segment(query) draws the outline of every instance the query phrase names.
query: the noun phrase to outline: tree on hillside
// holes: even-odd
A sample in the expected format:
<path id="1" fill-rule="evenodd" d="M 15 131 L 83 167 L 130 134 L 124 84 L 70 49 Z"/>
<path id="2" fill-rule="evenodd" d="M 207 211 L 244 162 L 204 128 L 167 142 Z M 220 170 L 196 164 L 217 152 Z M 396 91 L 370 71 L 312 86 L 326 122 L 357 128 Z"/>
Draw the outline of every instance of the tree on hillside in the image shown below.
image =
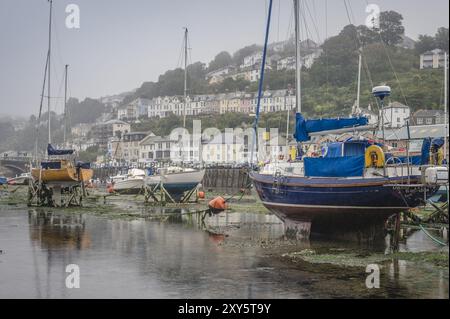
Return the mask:
<path id="1" fill-rule="evenodd" d="M 418 54 L 421 54 L 428 51 L 432 50 L 436 48 L 436 45 L 435 38 L 431 36 L 425 35 L 419 35 L 418 40 L 415 45 L 415 49 Z"/>
<path id="2" fill-rule="evenodd" d="M 84 101 L 80 102 L 75 98 L 70 98 L 67 103 L 67 106 L 69 110 L 70 117 L 69 122 L 73 125 L 80 123 L 93 123 L 100 115 L 106 111 L 105 105 L 97 100 L 96 99 L 86 98 Z"/>
<path id="3" fill-rule="evenodd" d="M 358 54 L 357 53 L 358 45 L 356 37 L 356 29 L 354 25 L 347 25 L 338 35 L 327 39 L 322 46 L 323 49 L 326 54 L 322 54 L 311 67 L 310 71 L 311 79 L 315 84 L 320 86 L 328 83 L 334 85 L 346 85 L 354 79 L 357 69 Z"/>
<path id="4" fill-rule="evenodd" d="M 439 28 L 435 36 L 435 41 L 436 47 L 445 51 L 445 52 L 449 52 L 449 29 L 444 27 L 440 27 L 442 28 Z"/>
<path id="5" fill-rule="evenodd" d="M 214 71 L 232 64 L 233 61 L 231 56 L 227 51 L 223 51 L 218 54 L 215 57 L 210 63 L 208 68 L 208 72 Z"/>
<path id="6" fill-rule="evenodd" d="M 385 11 L 380 13 L 380 34 L 383 41 L 386 45 L 390 46 L 394 46 L 402 41 L 402 35 L 404 35 L 405 29 L 402 24 L 403 19 L 402 15 L 394 11 Z"/>

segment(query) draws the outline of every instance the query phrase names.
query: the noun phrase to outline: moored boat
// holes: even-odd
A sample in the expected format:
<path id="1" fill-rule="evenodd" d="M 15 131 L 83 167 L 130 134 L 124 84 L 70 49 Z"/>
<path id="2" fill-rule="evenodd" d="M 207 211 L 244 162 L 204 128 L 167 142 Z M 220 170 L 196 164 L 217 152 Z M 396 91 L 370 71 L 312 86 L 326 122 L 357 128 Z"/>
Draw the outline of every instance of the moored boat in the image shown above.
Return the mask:
<path id="1" fill-rule="evenodd" d="M 140 169 L 130 169 L 126 175 L 116 176 L 112 178 L 113 182 L 113 190 L 118 193 L 123 194 L 137 194 L 141 191 L 144 184 L 145 171 Z"/>
<path id="2" fill-rule="evenodd" d="M 33 168 L 31 172 L 34 180 L 43 182 L 47 184 L 62 184 L 67 185 L 72 184 L 76 184 L 81 182 L 86 183 L 92 179 L 93 175 L 93 170 L 89 168 L 88 164 L 83 163 L 83 164 L 78 163 L 74 165 L 73 161 L 66 159 L 54 159 L 56 160 L 45 161 L 41 162 L 40 168 Z"/>
<path id="3" fill-rule="evenodd" d="M 325 136 L 333 141 L 325 143 L 322 154 L 302 158 L 301 154 L 298 162 L 293 163 L 273 164 L 258 171 L 249 172 L 258 195 L 264 206 L 276 214 L 289 227 L 294 227 L 303 238 L 315 233 L 333 237 L 337 234 L 353 233 L 378 234 L 389 216 L 422 205 L 438 188 L 440 184 L 448 183 L 448 168 L 436 159 L 438 150 L 446 142 L 424 140 L 421 155 L 414 159 L 410 156 L 407 145 L 405 157 L 399 158 L 390 154 L 382 139 L 369 140 L 359 133 L 364 131 L 369 132 L 379 127 L 384 131 L 384 119 L 378 119 L 379 125 L 370 125 L 367 117 L 357 116 L 345 118 L 305 120 L 301 113 L 301 90 L 300 79 L 301 71 L 300 42 L 300 24 L 301 18 L 299 1 L 295 0 L 296 48 L 296 123 L 294 137 L 300 150 L 304 142 L 310 143 L 312 136 Z M 269 16 L 262 63 L 254 132 L 257 128 L 264 75 L 264 67 L 270 18 Z M 385 97 L 390 96 L 390 87 L 384 85 L 372 88 L 374 97 L 379 99 L 382 109 Z M 352 137 L 342 142 L 335 139 L 345 133 Z M 359 78 L 358 80 L 358 107 L 359 105 Z M 253 146 L 250 161 L 253 162 Z"/>
<path id="4" fill-rule="evenodd" d="M 11 185 L 28 185 L 29 182 L 32 177 L 30 173 L 22 173 L 22 174 L 13 178 L 8 179 L 8 184 Z"/>
<path id="5" fill-rule="evenodd" d="M 205 173 L 204 169 L 196 170 L 198 169 L 178 167 L 174 166 L 175 167 L 160 168 L 156 175 L 150 175 L 145 177 L 145 185 L 152 187 L 162 184 L 167 191 L 172 197 L 176 201 L 180 201 L 184 193 L 191 190 L 197 186 L 203 179 Z"/>

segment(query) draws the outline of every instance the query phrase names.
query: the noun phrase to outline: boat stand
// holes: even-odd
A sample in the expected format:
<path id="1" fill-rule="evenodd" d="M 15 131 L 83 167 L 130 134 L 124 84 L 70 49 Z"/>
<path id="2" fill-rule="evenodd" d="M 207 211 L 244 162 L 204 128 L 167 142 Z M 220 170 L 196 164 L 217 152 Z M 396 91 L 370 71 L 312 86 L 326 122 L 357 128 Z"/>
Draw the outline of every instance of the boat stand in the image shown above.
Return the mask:
<path id="1" fill-rule="evenodd" d="M 197 186 L 187 192 L 181 199 L 178 203 L 175 199 L 174 199 L 167 190 L 162 182 L 153 187 L 149 186 L 143 186 L 141 192 L 144 196 L 144 203 L 148 204 L 149 203 L 154 203 L 160 204 L 164 206 L 168 203 L 178 204 L 197 203 L 198 201 Z M 191 200 L 194 196 L 196 200 Z"/>
<path id="2" fill-rule="evenodd" d="M 143 186 L 143 190 L 142 191 L 144 195 L 144 203 L 148 204 L 149 203 L 156 203 L 160 204 L 164 206 L 167 202 L 172 203 L 176 203 L 176 202 L 168 192 L 165 188 L 162 182 L 161 182 L 154 186 L 155 187 L 147 186 Z"/>
<path id="3" fill-rule="evenodd" d="M 198 197 L 197 186 L 196 186 L 185 194 L 181 200 L 180 203 L 198 203 Z M 194 195 L 195 199 L 191 201 L 191 200 Z"/>
<path id="4" fill-rule="evenodd" d="M 49 185 L 45 183 L 37 181 L 30 181 L 28 192 L 27 206 L 32 207 L 78 207 L 82 206 L 83 198 L 87 196 L 83 182 L 68 186 L 54 185 Z"/>

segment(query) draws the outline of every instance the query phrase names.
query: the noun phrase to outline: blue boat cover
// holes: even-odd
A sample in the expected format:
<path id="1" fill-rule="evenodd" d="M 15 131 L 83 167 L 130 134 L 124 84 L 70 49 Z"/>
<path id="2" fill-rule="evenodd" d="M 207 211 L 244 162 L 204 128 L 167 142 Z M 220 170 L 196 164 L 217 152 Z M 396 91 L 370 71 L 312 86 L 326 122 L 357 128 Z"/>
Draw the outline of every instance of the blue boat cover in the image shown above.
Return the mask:
<path id="1" fill-rule="evenodd" d="M 56 155 L 70 155 L 74 153 L 74 150 L 60 150 L 54 149 L 52 145 L 50 144 L 48 144 L 47 151 L 49 156 Z"/>
<path id="2" fill-rule="evenodd" d="M 366 140 L 355 140 L 349 139 L 344 142 L 335 142 L 329 143 L 322 149 L 322 153 L 323 157 L 333 158 L 337 157 L 348 156 L 357 156 L 364 155 L 367 147 L 371 145 L 377 145 L 381 147 L 383 145 L 372 141 Z"/>
<path id="3" fill-rule="evenodd" d="M 431 138 L 425 138 L 422 145 L 421 154 L 421 164 L 424 165 L 428 164 L 429 163 L 430 153 L 431 142 Z"/>
<path id="4" fill-rule="evenodd" d="M 3 185 L 7 183 L 7 178 L 5 177 L 0 177 L 0 185 Z"/>
<path id="5" fill-rule="evenodd" d="M 435 147 L 437 149 L 441 148 L 444 144 L 444 139 L 442 138 L 433 138 L 431 142 L 432 147 Z"/>
<path id="6" fill-rule="evenodd" d="M 55 162 L 43 162 L 41 163 L 41 167 L 44 169 L 61 169 L 61 162 L 57 161 Z"/>
<path id="7" fill-rule="evenodd" d="M 365 157 L 362 155 L 358 156 L 349 156 L 330 158 L 325 157 L 325 158 L 320 157 L 318 158 L 304 158 L 305 176 L 310 177 L 355 177 L 363 175 L 365 161 Z"/>
<path id="8" fill-rule="evenodd" d="M 294 136 L 298 142 L 308 141 L 310 138 L 309 133 L 317 132 L 340 129 L 343 128 L 360 126 L 368 124 L 368 119 L 365 117 L 358 117 L 346 118 L 330 119 L 306 120 L 300 113 L 296 113 L 296 126 Z"/>
<path id="9" fill-rule="evenodd" d="M 329 143 L 324 146 L 324 148 L 322 148 L 322 156 L 325 157 L 330 158 L 341 157 L 343 154 L 343 149 L 344 143 L 340 142 L 332 142 L 334 143 Z"/>
<path id="10" fill-rule="evenodd" d="M 88 169 L 92 168 L 91 167 L 90 163 L 88 162 L 80 162 L 82 161 L 78 162 L 77 161 L 76 166 L 77 168 Z"/>

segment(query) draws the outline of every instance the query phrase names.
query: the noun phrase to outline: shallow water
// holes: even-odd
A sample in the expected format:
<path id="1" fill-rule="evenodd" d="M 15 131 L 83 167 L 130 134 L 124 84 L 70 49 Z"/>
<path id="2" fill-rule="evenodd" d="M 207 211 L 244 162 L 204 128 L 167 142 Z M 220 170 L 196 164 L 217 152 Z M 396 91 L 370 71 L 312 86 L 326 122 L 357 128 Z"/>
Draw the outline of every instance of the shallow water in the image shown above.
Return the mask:
<path id="1" fill-rule="evenodd" d="M 448 298 L 448 268 L 441 268 L 429 265 L 403 261 L 389 262 L 381 267 L 380 289 L 367 289 L 365 285 L 366 274 L 364 268 L 346 268 L 328 265 L 313 265 L 306 263 L 294 263 L 282 257 L 282 253 L 304 249 L 342 249 L 372 252 L 385 250 L 387 245 L 383 242 L 376 247 L 361 247 L 346 243 L 305 241 L 292 241 L 284 239 L 284 226 L 275 216 L 268 214 L 244 213 L 225 213 L 207 218 L 208 232 L 201 228 L 194 215 L 180 215 L 180 211 L 170 211 L 146 209 L 143 218 L 133 220 L 113 219 L 72 210 L 44 209 L 30 209 L 2 205 L 0 211 L 0 298 Z M 437 250 L 436 245 L 420 232 L 415 232 L 402 247 L 404 251 Z M 80 289 L 66 289 L 67 264 L 77 264 L 80 269 Z"/>

